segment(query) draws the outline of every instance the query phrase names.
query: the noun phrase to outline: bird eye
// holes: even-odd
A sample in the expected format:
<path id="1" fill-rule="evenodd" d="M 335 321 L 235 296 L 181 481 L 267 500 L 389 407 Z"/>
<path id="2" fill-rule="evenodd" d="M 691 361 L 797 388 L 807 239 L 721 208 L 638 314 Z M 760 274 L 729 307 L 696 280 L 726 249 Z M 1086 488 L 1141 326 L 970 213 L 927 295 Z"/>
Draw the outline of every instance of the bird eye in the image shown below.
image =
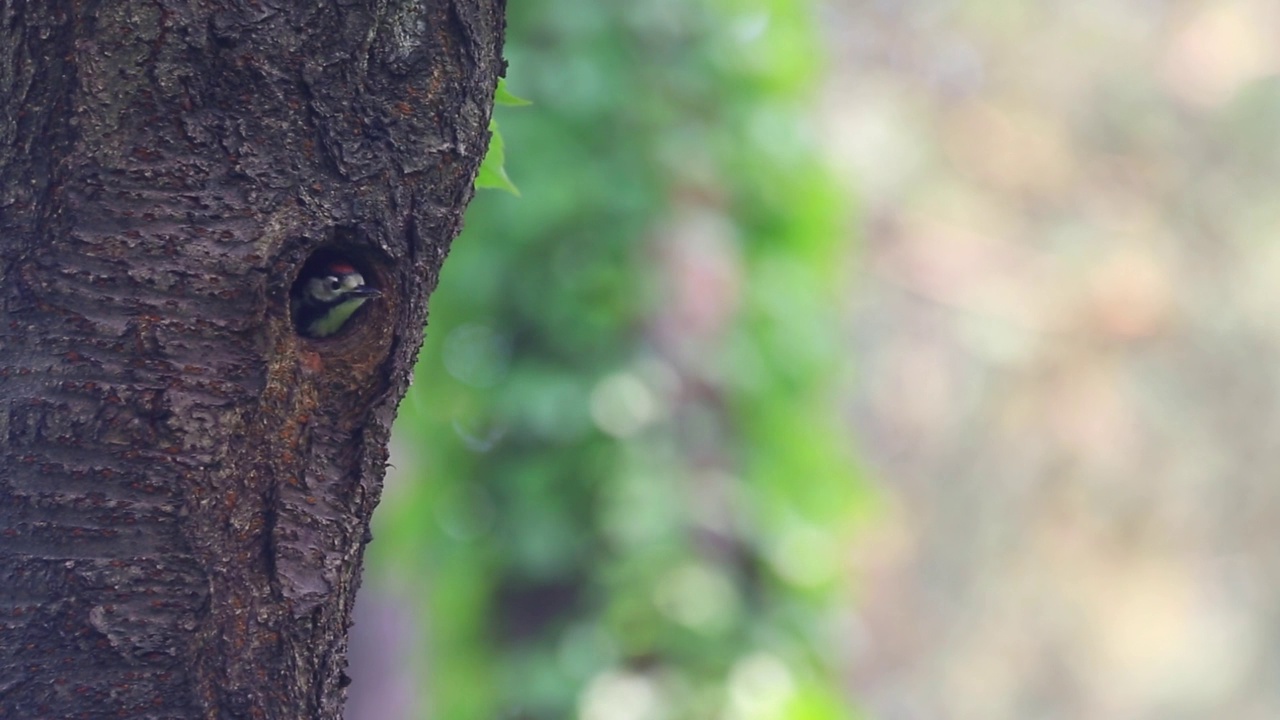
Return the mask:
<path id="1" fill-rule="evenodd" d="M 341 288 L 342 284 L 339 278 L 331 276 L 326 279 L 326 284 L 329 290 L 335 292 Z"/>

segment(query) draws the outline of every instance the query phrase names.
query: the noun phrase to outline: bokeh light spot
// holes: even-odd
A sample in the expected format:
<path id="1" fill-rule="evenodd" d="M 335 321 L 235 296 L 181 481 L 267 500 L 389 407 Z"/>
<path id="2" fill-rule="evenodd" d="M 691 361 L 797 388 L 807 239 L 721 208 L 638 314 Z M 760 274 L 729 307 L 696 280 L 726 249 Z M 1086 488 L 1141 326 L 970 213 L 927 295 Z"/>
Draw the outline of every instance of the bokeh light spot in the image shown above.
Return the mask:
<path id="1" fill-rule="evenodd" d="M 795 691 L 795 683 L 789 670 L 776 656 L 762 651 L 739 660 L 732 669 L 728 688 L 733 717 L 752 720 L 781 717 L 783 709 Z"/>
<path id="2" fill-rule="evenodd" d="M 443 347 L 443 362 L 448 373 L 461 382 L 474 387 L 485 388 L 494 386 L 506 376 L 510 362 L 510 344 L 506 337 L 495 332 L 487 326 L 475 324 L 464 324 L 454 329 L 448 334 Z"/>
<path id="3" fill-rule="evenodd" d="M 659 413 L 658 402 L 650 388 L 633 373 L 616 373 L 605 378 L 594 389 L 591 396 L 591 414 L 597 426 L 606 433 L 615 437 L 624 438 L 634 435 L 654 421 Z"/>
<path id="4" fill-rule="evenodd" d="M 665 717 L 664 705 L 655 683 L 650 677 L 636 673 L 613 671 L 598 675 L 590 684 L 582 696 L 580 706 L 580 720 L 658 720 Z"/>
<path id="5" fill-rule="evenodd" d="M 739 599 L 731 580 L 723 574 L 701 565 L 688 564 L 671 571 L 655 589 L 655 602 L 662 612 L 687 627 L 708 634 L 718 633 L 732 626 L 738 614 Z"/>

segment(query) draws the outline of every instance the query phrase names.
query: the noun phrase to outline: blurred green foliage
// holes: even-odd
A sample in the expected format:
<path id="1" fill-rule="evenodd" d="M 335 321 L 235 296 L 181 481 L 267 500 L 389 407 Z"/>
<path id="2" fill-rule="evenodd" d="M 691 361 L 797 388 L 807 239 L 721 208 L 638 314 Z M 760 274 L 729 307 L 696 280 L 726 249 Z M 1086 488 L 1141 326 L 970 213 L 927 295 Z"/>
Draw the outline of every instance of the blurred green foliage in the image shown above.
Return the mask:
<path id="1" fill-rule="evenodd" d="M 443 271 L 416 377 L 397 426 L 397 477 L 377 514 L 370 572 L 394 577 L 420 595 L 428 625 L 430 707 L 423 714 L 442 719 L 773 718 L 820 720 L 852 717 L 833 664 L 852 522 L 869 506 L 834 399 L 844 372 L 839 287 L 848 262 L 847 199 L 827 173 L 805 112 L 822 60 L 811 6 L 790 0 L 639 0 L 599 3 L 531 0 L 509 5 L 509 86 L 534 106 L 500 111 L 508 169 L 524 194 L 480 192 Z"/>

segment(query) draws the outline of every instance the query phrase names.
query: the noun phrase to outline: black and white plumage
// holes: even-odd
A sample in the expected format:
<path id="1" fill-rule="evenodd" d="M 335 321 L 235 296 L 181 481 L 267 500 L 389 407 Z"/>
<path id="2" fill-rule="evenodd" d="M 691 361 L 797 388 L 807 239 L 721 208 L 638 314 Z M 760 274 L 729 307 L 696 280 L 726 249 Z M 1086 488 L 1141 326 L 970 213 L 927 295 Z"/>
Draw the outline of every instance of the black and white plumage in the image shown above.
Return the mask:
<path id="1" fill-rule="evenodd" d="M 308 277 L 296 284 L 292 305 L 295 324 L 301 334 L 308 337 L 321 338 L 332 336 L 343 328 L 353 313 L 369 300 L 380 296 L 380 291 L 366 284 L 363 276 L 350 264 L 340 261 L 327 263 L 318 273 Z"/>

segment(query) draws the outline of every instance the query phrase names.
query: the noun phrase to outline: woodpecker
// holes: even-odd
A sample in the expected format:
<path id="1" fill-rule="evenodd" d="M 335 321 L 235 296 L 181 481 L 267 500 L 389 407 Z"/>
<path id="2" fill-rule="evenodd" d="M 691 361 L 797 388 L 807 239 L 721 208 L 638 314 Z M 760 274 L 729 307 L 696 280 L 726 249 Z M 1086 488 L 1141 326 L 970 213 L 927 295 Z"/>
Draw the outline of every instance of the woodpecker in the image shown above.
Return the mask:
<path id="1" fill-rule="evenodd" d="M 295 325 L 301 334 L 314 338 L 322 338 L 332 336 L 342 329 L 353 313 L 369 300 L 381 296 L 380 291 L 366 284 L 362 275 L 351 265 L 342 261 L 335 261 L 322 266 L 316 274 L 311 275 L 296 283 L 292 306 Z"/>

